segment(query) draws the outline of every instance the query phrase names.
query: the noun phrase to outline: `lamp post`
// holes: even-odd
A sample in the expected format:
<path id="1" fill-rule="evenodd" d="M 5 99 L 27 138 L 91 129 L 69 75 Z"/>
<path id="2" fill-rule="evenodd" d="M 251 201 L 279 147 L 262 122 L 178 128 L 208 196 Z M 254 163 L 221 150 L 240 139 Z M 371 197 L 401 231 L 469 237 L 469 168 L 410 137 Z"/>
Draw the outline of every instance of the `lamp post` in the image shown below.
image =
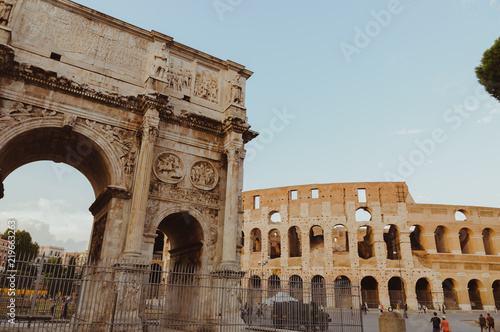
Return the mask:
<path id="1" fill-rule="evenodd" d="M 260 308 L 257 310 L 261 312 L 261 318 L 262 316 L 262 312 L 263 304 L 262 297 L 264 281 L 264 270 L 263 272 L 264 266 L 268 263 L 268 259 L 270 259 L 270 257 L 268 254 L 267 258 L 266 258 L 261 261 L 259 259 L 258 263 L 261 267 L 261 283 L 260 302 Z"/>

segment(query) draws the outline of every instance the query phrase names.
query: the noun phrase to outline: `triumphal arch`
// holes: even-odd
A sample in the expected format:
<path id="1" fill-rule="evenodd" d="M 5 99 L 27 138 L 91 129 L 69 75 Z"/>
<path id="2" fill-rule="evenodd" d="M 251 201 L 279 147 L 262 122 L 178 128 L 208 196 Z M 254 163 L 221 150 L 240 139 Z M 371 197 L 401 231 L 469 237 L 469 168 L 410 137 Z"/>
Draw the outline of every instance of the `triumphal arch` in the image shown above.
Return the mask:
<path id="1" fill-rule="evenodd" d="M 126 267 L 127 262 L 150 264 L 158 228 L 169 238 L 171 264 L 188 264 L 197 268 L 211 267 L 215 270 L 238 272 L 241 230 L 243 161 L 245 156 L 244 144 L 256 136 L 247 122 L 245 103 L 245 83 L 252 73 L 243 66 L 230 60 L 222 60 L 184 45 L 159 32 L 144 30 L 67 0 L 0 0 L 0 167 L 3 179 L 19 167 L 33 161 L 48 160 L 73 166 L 86 176 L 94 190 L 96 198 L 90 209 L 94 218 L 88 257 L 94 262 L 113 260 Z M 0 195 L 8 195 L 10 189 L 6 187 Z"/>

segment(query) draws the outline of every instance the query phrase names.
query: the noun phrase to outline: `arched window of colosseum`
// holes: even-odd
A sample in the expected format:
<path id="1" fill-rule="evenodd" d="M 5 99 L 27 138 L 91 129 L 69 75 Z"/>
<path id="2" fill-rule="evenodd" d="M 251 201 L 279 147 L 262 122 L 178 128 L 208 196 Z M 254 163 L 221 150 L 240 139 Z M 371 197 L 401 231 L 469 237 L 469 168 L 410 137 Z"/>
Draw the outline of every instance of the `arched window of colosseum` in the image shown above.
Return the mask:
<path id="1" fill-rule="evenodd" d="M 271 259 L 281 257 L 281 243 L 280 234 L 278 230 L 276 229 L 272 229 L 269 233 L 269 255 Z"/>
<path id="2" fill-rule="evenodd" d="M 252 288 L 261 288 L 261 278 L 258 276 L 253 275 L 249 280 L 249 287 Z"/>
<path id="3" fill-rule="evenodd" d="M 379 299 L 378 287 L 378 283 L 374 277 L 370 276 L 366 276 L 361 280 L 361 284 L 362 302 L 367 304 L 368 308 L 377 308 L 380 302 Z"/>
<path id="4" fill-rule="evenodd" d="M 310 249 L 311 251 L 324 248 L 324 233 L 322 227 L 316 225 L 310 228 Z"/>
<path id="5" fill-rule="evenodd" d="M 276 275 L 274 274 L 270 276 L 268 280 L 269 289 L 271 293 L 266 295 L 271 296 L 272 296 L 278 292 L 281 287 L 281 281 L 279 277 Z"/>
<path id="6" fill-rule="evenodd" d="M 422 242 L 422 227 L 418 225 L 415 225 L 410 227 L 410 232 L 411 230 L 410 237 L 411 249 L 417 251 L 424 250 L 424 248 Z"/>
<path id="7" fill-rule="evenodd" d="M 471 237 L 472 233 L 470 229 L 466 228 L 462 228 L 459 232 L 459 238 L 462 254 L 473 254 L 473 245 L 471 239 Z"/>
<path id="8" fill-rule="evenodd" d="M 384 227 L 384 242 L 386 243 L 387 255 L 387 259 L 394 260 L 400 259 L 400 236 L 398 228 L 394 225 L 388 225 Z"/>
<path id="9" fill-rule="evenodd" d="M 275 223 L 280 223 L 281 221 L 281 217 L 280 213 L 276 211 L 272 211 L 269 215 L 269 218 L 270 222 Z"/>
<path id="10" fill-rule="evenodd" d="M 485 254 L 488 255 L 496 255 L 496 251 L 492 239 L 494 236 L 493 230 L 489 228 L 487 228 L 483 230 L 482 234 L 483 238 L 483 242 L 485 250 Z"/>
<path id="11" fill-rule="evenodd" d="M 356 210 L 355 218 L 356 222 L 362 222 L 371 221 L 372 216 L 371 216 L 370 212 L 367 211 L 366 208 L 360 208 Z"/>
<path id="12" fill-rule="evenodd" d="M 492 288 L 495 305 L 495 308 L 500 308 L 500 280 L 495 280 L 492 285 Z"/>
<path id="13" fill-rule="evenodd" d="M 325 282 L 324 278 L 320 275 L 317 275 L 312 278 L 311 283 L 312 301 L 318 304 L 319 305 L 326 306 L 326 293 Z"/>
<path id="14" fill-rule="evenodd" d="M 350 308 L 352 305 L 351 280 L 346 276 L 339 276 L 334 280 L 334 284 L 335 308 Z"/>
<path id="15" fill-rule="evenodd" d="M 419 303 L 426 306 L 426 307 L 430 309 L 434 309 L 432 298 L 431 287 L 429 280 L 426 278 L 420 278 L 417 282 L 415 286 L 415 290 L 417 298 L 418 303 Z"/>
<path id="16" fill-rule="evenodd" d="M 483 288 L 483 285 L 479 280 L 475 279 L 471 279 L 467 285 L 468 289 L 469 297 L 471 308 L 473 310 L 483 310 L 483 306 L 480 291 L 481 288 Z"/>
<path id="17" fill-rule="evenodd" d="M 251 231 L 252 250 L 252 252 L 260 252 L 261 250 L 261 242 L 262 238 L 260 229 L 256 228 Z"/>
<path id="18" fill-rule="evenodd" d="M 459 309 L 457 298 L 458 300 L 457 294 L 455 289 L 457 284 L 455 280 L 450 278 L 443 280 L 442 284 L 444 303 L 447 309 L 451 310 L 455 310 Z"/>
<path id="19" fill-rule="evenodd" d="M 370 226 L 361 226 L 358 230 L 357 234 L 358 242 L 358 254 L 360 258 L 364 259 L 368 259 L 374 256 L 374 252 L 373 243 L 374 243 L 373 230 Z"/>
<path id="20" fill-rule="evenodd" d="M 301 232 L 299 227 L 295 226 L 293 226 L 288 230 L 289 254 L 290 257 L 300 257 L 302 256 L 301 251 Z"/>
<path id="21" fill-rule="evenodd" d="M 449 253 L 449 248 L 447 238 L 447 229 L 443 226 L 438 226 L 435 231 L 435 239 L 436 249 L 437 253 Z"/>
<path id="22" fill-rule="evenodd" d="M 400 309 L 402 305 L 402 304 L 406 303 L 406 300 L 405 287 L 404 283 L 400 277 L 393 277 L 389 280 L 388 285 L 388 287 L 390 300 L 390 304 L 394 310 L 398 305 Z"/>
<path id="23" fill-rule="evenodd" d="M 467 220 L 467 218 L 465 214 L 465 210 L 457 210 L 455 213 L 455 220 L 458 221 L 463 221 Z"/>
<path id="24" fill-rule="evenodd" d="M 300 301 L 304 300 L 303 299 L 303 281 L 301 277 L 297 275 L 292 275 L 289 280 L 290 296 Z"/>
<path id="25" fill-rule="evenodd" d="M 332 238 L 332 242 L 333 252 L 348 252 L 349 250 L 348 233 L 347 229 L 344 225 L 338 224 L 340 225 L 336 225 L 333 227 Z"/>

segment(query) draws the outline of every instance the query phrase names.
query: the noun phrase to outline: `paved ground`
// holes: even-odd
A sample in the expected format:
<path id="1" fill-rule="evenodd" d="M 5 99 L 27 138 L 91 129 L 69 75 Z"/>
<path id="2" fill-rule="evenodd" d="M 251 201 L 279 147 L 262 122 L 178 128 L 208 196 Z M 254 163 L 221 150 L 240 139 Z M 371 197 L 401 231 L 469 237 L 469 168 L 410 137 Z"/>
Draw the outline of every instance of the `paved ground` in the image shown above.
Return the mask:
<path id="1" fill-rule="evenodd" d="M 450 324 L 452 332 L 479 332 L 480 330 L 479 326 L 475 323 L 478 319 L 480 313 L 486 316 L 486 312 L 457 312 L 447 312 L 446 317 Z M 429 322 L 432 316 L 432 312 L 425 314 L 413 313 L 411 312 L 408 314 L 409 318 L 405 320 L 406 322 L 406 332 L 432 332 L 432 328 L 430 322 Z M 364 332 L 379 332 L 378 325 L 378 313 L 370 312 L 366 315 L 363 315 Z M 500 331 L 500 313 L 491 313 L 496 323 L 497 331 Z M 442 314 L 437 316 L 441 318 Z"/>

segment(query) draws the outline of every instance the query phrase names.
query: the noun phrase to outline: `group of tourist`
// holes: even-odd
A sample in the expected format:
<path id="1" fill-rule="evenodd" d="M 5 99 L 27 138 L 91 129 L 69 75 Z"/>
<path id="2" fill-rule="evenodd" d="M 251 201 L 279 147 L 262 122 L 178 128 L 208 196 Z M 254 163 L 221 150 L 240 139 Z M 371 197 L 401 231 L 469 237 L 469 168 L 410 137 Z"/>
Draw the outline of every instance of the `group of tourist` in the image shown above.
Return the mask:
<path id="1" fill-rule="evenodd" d="M 433 332 L 450 332 L 451 330 L 450 325 L 446 318 L 446 316 L 442 315 L 442 321 L 438 316 L 437 312 L 434 312 L 430 322 L 432 324 Z M 481 332 L 485 331 L 490 332 L 495 332 L 494 322 L 494 318 L 488 312 L 486 318 L 480 313 L 479 318 L 478 322 L 480 329 Z"/>

